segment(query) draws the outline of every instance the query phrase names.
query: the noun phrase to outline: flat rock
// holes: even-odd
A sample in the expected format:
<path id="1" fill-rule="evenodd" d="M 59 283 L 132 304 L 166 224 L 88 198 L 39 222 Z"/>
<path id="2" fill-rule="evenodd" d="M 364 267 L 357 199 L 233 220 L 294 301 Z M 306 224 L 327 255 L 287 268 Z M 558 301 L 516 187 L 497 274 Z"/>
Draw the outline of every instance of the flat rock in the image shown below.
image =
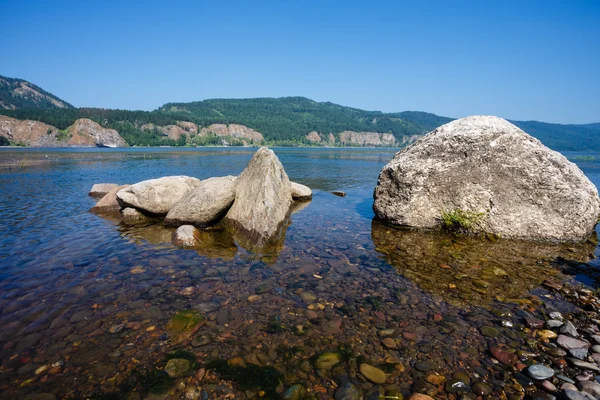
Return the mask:
<path id="1" fill-rule="evenodd" d="M 500 237 L 560 241 L 576 241 L 586 238 L 592 233 L 600 214 L 600 202 L 597 189 L 576 165 L 559 153 L 548 149 L 539 141 L 503 119 L 491 116 L 475 116 L 456 120 L 437 128 L 413 144 L 399 152 L 381 171 L 375 191 L 373 208 L 378 218 L 393 224 L 424 228 L 440 227 L 443 213 L 460 211 L 469 214 L 471 221 L 469 231 L 494 234 Z"/>
<path id="2" fill-rule="evenodd" d="M 291 184 L 291 194 L 293 199 L 298 200 L 308 200 L 312 198 L 312 190 L 308 187 L 304 185 L 294 182 L 290 182 Z"/>
<path id="3" fill-rule="evenodd" d="M 188 192 L 199 186 L 201 181 L 196 178 L 185 176 L 168 176 L 162 178 L 146 180 L 135 184 L 117 193 L 117 198 L 122 207 L 132 207 L 152 214 L 161 215 L 166 215 L 175 204 L 188 194 Z"/>
<path id="4" fill-rule="evenodd" d="M 191 225 L 182 225 L 175 230 L 172 235 L 172 241 L 175 246 L 184 247 L 194 247 L 198 245 L 200 241 L 200 233 L 198 229 Z"/>
<path id="5" fill-rule="evenodd" d="M 113 183 L 100 183 L 98 184 L 94 184 L 88 194 L 89 196 L 97 198 L 101 198 L 105 196 L 108 192 L 118 187 L 120 185 Z"/>
<path id="6" fill-rule="evenodd" d="M 239 231 L 244 233 L 247 238 L 252 238 L 253 243 L 258 246 L 264 244 L 274 237 L 287 217 L 292 202 L 291 185 L 288 177 L 281 163 L 273 151 L 263 146 L 255 154 L 244 171 L 240 175 L 236 182 L 236 190 L 235 201 L 224 218 Z"/>
<path id="7" fill-rule="evenodd" d="M 588 348 L 591 346 L 588 342 L 570 337 L 565 335 L 559 335 L 557 339 L 557 344 L 566 350 L 580 348 Z"/>
<path id="8" fill-rule="evenodd" d="M 118 191 L 125 189 L 131 185 L 122 185 L 113 188 L 108 192 L 97 202 L 95 206 L 90 209 L 90 211 L 95 212 L 100 212 L 113 211 L 120 210 L 121 207 L 118 202 L 116 196 Z"/>
<path id="9" fill-rule="evenodd" d="M 201 227 L 205 227 L 213 224 L 219 221 L 231 206 L 235 198 L 235 185 L 236 177 L 232 176 L 210 178 L 202 181 L 199 185 L 185 196 L 170 209 L 164 221 L 165 225 L 170 226 L 178 226 L 188 224 Z"/>
<path id="10" fill-rule="evenodd" d="M 584 361 L 574 358 L 569 358 L 569 361 L 575 366 L 579 368 L 600 372 L 600 368 L 597 364 Z"/>

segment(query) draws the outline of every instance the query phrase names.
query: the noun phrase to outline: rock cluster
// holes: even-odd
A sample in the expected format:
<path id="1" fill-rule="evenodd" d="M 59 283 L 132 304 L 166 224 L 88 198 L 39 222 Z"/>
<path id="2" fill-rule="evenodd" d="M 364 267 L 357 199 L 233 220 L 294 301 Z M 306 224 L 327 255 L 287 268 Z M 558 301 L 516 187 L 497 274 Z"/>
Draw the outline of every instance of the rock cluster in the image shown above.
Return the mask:
<path id="1" fill-rule="evenodd" d="M 399 152 L 381 171 L 374 194 L 374 210 L 378 218 L 393 224 L 422 228 L 434 228 L 445 223 L 462 225 L 472 232 L 493 234 L 508 238 L 560 241 L 577 241 L 587 238 L 592 232 L 600 214 L 600 202 L 597 189 L 576 165 L 570 162 L 562 155 L 547 148 L 540 142 L 504 119 L 488 116 L 474 116 L 453 121 L 434 130 L 414 144 Z"/>
<path id="2" fill-rule="evenodd" d="M 250 247 L 265 245 L 284 230 L 286 220 L 296 208 L 295 200 L 308 200 L 312 198 L 312 190 L 303 185 L 290 181 L 281 163 L 273 151 L 263 147 L 258 150 L 239 177 L 230 176 L 209 178 L 204 180 L 186 176 L 171 176 L 143 181 L 132 185 L 120 186 L 113 184 L 98 184 L 93 186 L 90 196 L 98 197 L 103 196 L 98 203 L 91 211 L 99 212 L 117 210 L 121 210 L 122 217 L 121 222 L 131 225 L 148 224 L 152 219 L 163 218 L 166 226 L 180 227 L 173 234 L 172 243 L 182 247 L 202 246 L 202 236 L 197 228 L 206 228 L 216 224 L 223 220 L 225 226 L 233 228 L 237 239 L 251 242 Z"/>

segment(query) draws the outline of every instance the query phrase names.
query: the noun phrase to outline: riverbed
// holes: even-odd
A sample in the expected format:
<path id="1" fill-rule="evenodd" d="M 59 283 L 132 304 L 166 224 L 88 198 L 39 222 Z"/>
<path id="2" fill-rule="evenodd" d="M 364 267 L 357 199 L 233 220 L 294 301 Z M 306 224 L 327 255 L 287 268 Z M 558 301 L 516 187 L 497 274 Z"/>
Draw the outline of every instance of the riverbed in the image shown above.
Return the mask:
<path id="1" fill-rule="evenodd" d="M 256 149 L 209 148 L 205 149 L 0 149 L 0 398 L 128 398 L 280 398 L 296 390 L 306 398 L 331 399 L 344 381 L 351 381 L 365 393 L 397 396 L 420 392 L 443 398 L 460 395 L 443 382 L 466 379 L 469 393 L 476 384 L 495 396 L 519 396 L 522 389 L 508 370 L 491 358 L 489 347 L 504 345 L 518 352 L 539 352 L 533 333 L 522 326 L 522 312 L 537 316 L 556 310 L 568 315 L 578 308 L 542 283 L 548 280 L 596 289 L 599 267 L 597 241 L 573 245 L 556 245 L 417 232 L 392 228 L 373 219 L 372 196 L 379 172 L 397 149 L 274 149 L 291 180 L 313 188 L 313 200 L 297 206 L 280 241 L 257 253 L 237 242 L 224 230 L 207 231 L 203 247 L 187 251 L 170 245 L 172 230 L 161 225 L 126 227 L 119 224 L 118 216 L 89 213 L 95 201 L 87 195 L 94 182 L 129 184 L 166 175 L 187 175 L 199 178 L 240 174 Z M 595 154 L 568 153 L 597 187 L 600 183 L 600 158 Z M 169 321 L 181 315 L 194 317 L 188 336 L 177 341 L 169 330 Z M 385 383 L 375 383 L 358 371 L 364 363 L 386 372 Z M 164 370 L 171 359 L 189 360 L 180 376 L 171 378 Z M 328 368 L 322 368 L 323 356 L 339 360 Z M 333 195 L 333 190 L 346 192 L 344 197 Z"/>

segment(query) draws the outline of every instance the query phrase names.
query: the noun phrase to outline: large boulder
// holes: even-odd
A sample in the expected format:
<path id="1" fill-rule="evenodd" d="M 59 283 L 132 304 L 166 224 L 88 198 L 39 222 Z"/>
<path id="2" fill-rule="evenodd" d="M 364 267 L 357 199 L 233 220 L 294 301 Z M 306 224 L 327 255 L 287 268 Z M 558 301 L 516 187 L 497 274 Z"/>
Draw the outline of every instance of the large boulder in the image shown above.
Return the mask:
<path id="1" fill-rule="evenodd" d="M 251 239 L 257 245 L 264 244 L 277 233 L 287 216 L 292 202 L 291 185 L 288 177 L 282 165 L 274 152 L 263 146 L 255 154 L 246 168 L 237 179 L 235 201 L 225 216 L 225 220 Z"/>
<path id="2" fill-rule="evenodd" d="M 125 189 L 131 185 L 123 185 L 121 186 L 117 186 L 112 189 L 98 201 L 94 207 L 92 207 L 90 211 L 95 212 L 118 211 L 121 208 L 117 200 L 117 194 L 120 190 Z M 96 187 L 96 185 L 93 186 Z"/>
<path id="3" fill-rule="evenodd" d="M 490 233 L 509 238 L 561 241 L 575 241 L 583 239 L 591 234 L 600 214 L 600 202 L 597 189 L 585 176 L 580 169 L 560 154 L 547 148 L 539 141 L 503 119 L 490 116 L 474 116 L 453 121 L 434 130 L 412 145 L 399 152 L 381 171 L 374 194 L 374 211 L 378 218 L 394 224 L 425 228 L 438 227 L 442 220 L 464 220 L 472 232 Z"/>
<path id="4" fill-rule="evenodd" d="M 218 221 L 227 211 L 232 204 L 235 198 L 235 183 L 236 177 L 232 176 L 211 178 L 204 180 L 171 208 L 166 217 L 164 223 L 168 226 L 178 226 L 188 224 L 200 227 L 206 227 Z"/>
<path id="5" fill-rule="evenodd" d="M 166 215 L 174 205 L 199 185 L 201 181 L 196 178 L 185 176 L 169 176 L 156 179 L 147 180 L 135 184 L 117 193 L 117 198 L 121 207 L 132 207 L 151 214 L 160 215 Z"/>

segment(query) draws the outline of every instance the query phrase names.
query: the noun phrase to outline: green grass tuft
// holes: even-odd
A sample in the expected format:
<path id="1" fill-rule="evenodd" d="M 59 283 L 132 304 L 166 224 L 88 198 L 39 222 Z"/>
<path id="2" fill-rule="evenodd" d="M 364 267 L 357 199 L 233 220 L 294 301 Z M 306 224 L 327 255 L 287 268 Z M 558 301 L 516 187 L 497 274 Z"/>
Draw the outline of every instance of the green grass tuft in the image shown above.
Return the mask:
<path id="1" fill-rule="evenodd" d="M 473 227 L 479 222 L 484 215 L 484 213 L 476 213 L 462 210 L 457 208 L 453 210 L 446 210 L 441 213 L 441 221 L 442 229 L 452 232 L 466 233 L 471 232 Z"/>

